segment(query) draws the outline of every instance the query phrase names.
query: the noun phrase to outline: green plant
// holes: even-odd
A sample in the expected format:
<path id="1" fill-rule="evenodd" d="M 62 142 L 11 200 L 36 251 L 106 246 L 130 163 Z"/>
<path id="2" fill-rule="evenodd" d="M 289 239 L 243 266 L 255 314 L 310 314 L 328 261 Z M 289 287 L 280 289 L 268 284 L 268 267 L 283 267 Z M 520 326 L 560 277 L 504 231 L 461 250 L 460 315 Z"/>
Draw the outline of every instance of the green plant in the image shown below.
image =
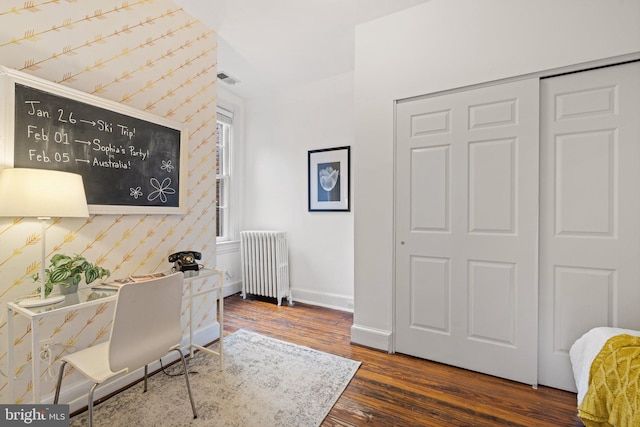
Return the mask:
<path id="1" fill-rule="evenodd" d="M 49 268 L 45 269 L 45 295 L 48 296 L 51 292 L 54 285 L 69 287 L 74 285 L 78 285 L 84 275 L 85 282 L 89 284 L 98 279 L 110 276 L 110 271 L 97 265 L 91 263 L 81 256 L 77 254 L 73 257 L 63 254 L 56 254 L 51 258 Z M 40 275 L 37 273 L 33 275 L 34 282 L 40 280 Z"/>

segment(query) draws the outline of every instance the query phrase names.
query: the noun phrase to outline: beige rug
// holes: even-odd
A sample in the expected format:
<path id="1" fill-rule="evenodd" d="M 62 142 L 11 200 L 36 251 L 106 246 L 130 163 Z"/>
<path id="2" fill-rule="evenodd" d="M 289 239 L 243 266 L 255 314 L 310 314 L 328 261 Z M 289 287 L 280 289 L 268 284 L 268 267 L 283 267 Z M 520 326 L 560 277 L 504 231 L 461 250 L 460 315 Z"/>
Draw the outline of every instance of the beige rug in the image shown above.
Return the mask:
<path id="1" fill-rule="evenodd" d="M 348 384 L 360 365 L 359 362 L 274 339 L 244 330 L 240 330 L 225 338 L 224 353 L 224 371 L 220 371 L 217 357 L 200 352 L 188 363 L 198 418 L 193 419 L 183 376 L 168 376 L 161 372 L 150 378 L 147 393 L 142 394 L 142 383 L 138 384 L 95 407 L 94 416 L 94 426 L 236 426 L 240 427 L 295 426 L 319 426 Z M 70 426 L 88 426 L 88 412 L 72 417 Z M 176 364 L 167 369 L 169 373 L 181 373 L 181 364 Z"/>

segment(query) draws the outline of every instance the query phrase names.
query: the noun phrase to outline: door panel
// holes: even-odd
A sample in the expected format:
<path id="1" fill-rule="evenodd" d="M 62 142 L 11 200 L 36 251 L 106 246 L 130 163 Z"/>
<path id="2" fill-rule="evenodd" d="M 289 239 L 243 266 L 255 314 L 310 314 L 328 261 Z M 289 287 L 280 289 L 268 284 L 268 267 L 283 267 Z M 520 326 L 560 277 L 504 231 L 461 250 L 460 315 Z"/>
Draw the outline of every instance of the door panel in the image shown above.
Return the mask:
<path id="1" fill-rule="evenodd" d="M 448 231 L 449 227 L 449 172 L 448 167 L 449 147 L 436 146 L 419 148 L 412 150 L 411 157 L 411 183 L 422 183 L 411 188 L 411 229 L 415 231 Z"/>
<path id="2" fill-rule="evenodd" d="M 516 209 L 514 192 L 515 188 L 516 171 L 514 161 L 517 142 L 515 138 L 474 142 L 469 144 L 469 233 L 513 233 Z M 496 168 L 496 164 L 502 167 Z"/>
<path id="3" fill-rule="evenodd" d="M 538 80 L 534 79 L 399 103 L 396 112 L 396 295 L 395 324 L 396 351 L 531 384 L 537 383 L 537 309 L 538 131 Z"/>
<path id="4" fill-rule="evenodd" d="M 622 65 L 541 80 L 540 283 L 540 384 L 576 392 L 568 353 L 573 341 L 595 326 L 614 326 L 640 330 L 640 312 L 637 308 L 640 295 L 640 171 L 640 62 Z"/>

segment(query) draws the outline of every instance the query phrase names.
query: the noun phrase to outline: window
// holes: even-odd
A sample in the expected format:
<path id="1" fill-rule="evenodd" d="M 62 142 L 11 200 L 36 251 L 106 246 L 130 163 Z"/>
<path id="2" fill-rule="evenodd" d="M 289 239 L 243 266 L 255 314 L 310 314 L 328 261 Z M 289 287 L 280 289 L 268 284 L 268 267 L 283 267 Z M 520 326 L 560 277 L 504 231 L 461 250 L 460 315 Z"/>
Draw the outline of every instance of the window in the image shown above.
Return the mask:
<path id="1" fill-rule="evenodd" d="M 218 107 L 217 122 L 216 168 L 216 198 L 217 202 L 216 213 L 216 229 L 217 241 L 220 242 L 232 240 L 231 219 L 230 211 L 231 189 L 231 147 L 233 139 L 233 117 L 232 113 Z"/>

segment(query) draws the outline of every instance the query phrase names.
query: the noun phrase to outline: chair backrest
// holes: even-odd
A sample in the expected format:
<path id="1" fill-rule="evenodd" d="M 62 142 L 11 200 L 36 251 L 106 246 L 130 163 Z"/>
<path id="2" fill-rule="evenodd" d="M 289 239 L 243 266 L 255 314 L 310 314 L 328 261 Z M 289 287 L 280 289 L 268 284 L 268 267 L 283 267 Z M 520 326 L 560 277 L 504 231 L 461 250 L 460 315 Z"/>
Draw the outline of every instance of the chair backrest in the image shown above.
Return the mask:
<path id="1" fill-rule="evenodd" d="M 164 357 L 170 349 L 182 341 L 181 313 L 184 278 L 182 271 L 168 276 L 142 282 L 130 283 L 124 285 L 119 289 L 113 321 L 109 349 L 109 363 L 111 371 L 117 371 L 126 367 L 131 371 Z"/>

